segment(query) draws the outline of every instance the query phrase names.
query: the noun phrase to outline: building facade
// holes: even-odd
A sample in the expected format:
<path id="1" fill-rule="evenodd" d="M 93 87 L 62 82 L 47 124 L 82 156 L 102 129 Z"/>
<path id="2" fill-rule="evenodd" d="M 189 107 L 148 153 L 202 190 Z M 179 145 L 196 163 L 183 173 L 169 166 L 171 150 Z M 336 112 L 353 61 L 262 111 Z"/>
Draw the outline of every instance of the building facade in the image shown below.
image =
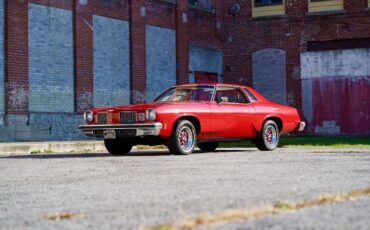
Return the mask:
<path id="1" fill-rule="evenodd" d="M 370 134 L 370 0 L 329 0 L 325 1 L 269 0 L 236 1 L 206 0 L 0 0 L 0 141 L 65 140 L 85 138 L 77 128 L 82 121 L 82 112 L 91 107 L 143 102 L 151 100 L 160 92 L 171 85 L 205 81 L 213 81 L 248 84 L 254 87 L 271 100 L 299 108 L 309 122 L 309 131 L 313 133 L 346 134 Z M 230 6 L 237 3 L 236 11 L 230 12 Z"/>
<path id="2" fill-rule="evenodd" d="M 300 109 L 309 124 L 308 131 L 317 134 L 370 134 L 370 2 L 366 0 L 254 0 L 240 2 L 240 14 L 233 18 L 225 21 L 226 35 L 229 41 L 224 49 L 224 80 L 240 82 L 253 86 L 271 100 L 295 106 Z"/>

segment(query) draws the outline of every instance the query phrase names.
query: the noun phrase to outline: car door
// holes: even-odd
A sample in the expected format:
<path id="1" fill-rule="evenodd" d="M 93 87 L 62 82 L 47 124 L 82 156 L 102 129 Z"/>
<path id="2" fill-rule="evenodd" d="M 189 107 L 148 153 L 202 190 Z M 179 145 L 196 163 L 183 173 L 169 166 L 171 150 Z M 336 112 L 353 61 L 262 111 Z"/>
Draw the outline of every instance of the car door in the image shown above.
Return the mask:
<path id="1" fill-rule="evenodd" d="M 255 110 L 252 103 L 250 103 L 248 99 L 244 94 L 239 87 L 223 86 L 218 86 L 216 93 L 214 102 L 210 103 L 211 115 L 211 122 L 214 139 L 220 139 L 252 137 L 253 133 L 253 128 L 252 126 Z"/>

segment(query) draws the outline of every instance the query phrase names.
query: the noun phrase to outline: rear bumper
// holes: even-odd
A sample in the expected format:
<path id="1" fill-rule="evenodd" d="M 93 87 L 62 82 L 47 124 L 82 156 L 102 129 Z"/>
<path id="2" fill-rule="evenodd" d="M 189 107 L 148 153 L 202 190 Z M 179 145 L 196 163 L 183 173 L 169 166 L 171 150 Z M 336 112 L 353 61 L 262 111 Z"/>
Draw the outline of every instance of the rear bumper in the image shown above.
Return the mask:
<path id="1" fill-rule="evenodd" d="M 125 124 L 109 125 L 103 124 L 105 125 L 82 125 L 78 127 L 83 131 L 85 135 L 92 137 L 98 137 L 108 139 L 114 139 L 118 137 L 125 137 L 148 136 L 159 136 L 160 131 L 162 128 L 162 123 L 157 122 L 157 123 L 133 124 Z"/>
<path id="2" fill-rule="evenodd" d="M 306 123 L 302 121 L 298 123 L 297 130 L 298 131 L 300 132 L 304 130 L 306 126 Z"/>

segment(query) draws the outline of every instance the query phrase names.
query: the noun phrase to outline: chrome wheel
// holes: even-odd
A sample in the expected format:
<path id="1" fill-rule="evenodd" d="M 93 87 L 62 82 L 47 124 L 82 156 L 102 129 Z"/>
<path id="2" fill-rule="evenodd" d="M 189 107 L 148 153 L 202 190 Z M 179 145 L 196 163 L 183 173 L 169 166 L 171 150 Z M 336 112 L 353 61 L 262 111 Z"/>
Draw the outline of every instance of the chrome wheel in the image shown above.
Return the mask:
<path id="1" fill-rule="evenodd" d="M 278 139 L 278 133 L 276 129 L 273 125 L 270 125 L 266 127 L 264 135 L 265 139 L 265 142 L 268 147 L 272 148 L 276 147 Z"/>
<path id="2" fill-rule="evenodd" d="M 271 151 L 277 148 L 277 147 L 279 143 L 280 135 L 279 128 L 276 123 L 272 120 L 266 120 L 261 130 L 255 138 L 254 141 L 258 149 L 264 151 Z"/>
<path id="3" fill-rule="evenodd" d="M 171 153 L 178 155 L 187 155 L 192 153 L 194 149 L 196 141 L 196 130 L 191 122 L 187 120 L 181 120 L 177 122 L 175 127 L 170 138 L 168 139 L 166 144 L 169 149 Z"/>
<path id="4" fill-rule="evenodd" d="M 183 128 L 179 130 L 179 133 L 178 137 L 179 145 L 184 152 L 188 152 L 192 150 L 194 146 L 194 134 L 191 128 L 189 127 L 186 126 L 182 127 Z"/>

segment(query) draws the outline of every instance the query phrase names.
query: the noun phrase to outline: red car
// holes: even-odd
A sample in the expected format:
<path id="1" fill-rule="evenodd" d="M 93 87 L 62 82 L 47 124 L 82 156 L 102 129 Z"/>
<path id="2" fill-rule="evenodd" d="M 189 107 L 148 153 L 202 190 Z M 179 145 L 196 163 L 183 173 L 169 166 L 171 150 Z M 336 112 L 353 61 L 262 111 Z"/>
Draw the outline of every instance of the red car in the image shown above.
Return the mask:
<path id="1" fill-rule="evenodd" d="M 218 146 L 220 142 L 242 140 L 248 139 L 253 141 L 258 149 L 266 151 L 275 149 L 278 145 L 280 135 L 285 133 L 304 130 L 305 122 L 301 121 L 299 114 L 295 108 L 290 107 L 270 102 L 250 87 L 236 85 L 216 83 L 212 84 L 194 84 L 175 86 L 168 89 L 156 98 L 153 103 L 95 108 L 85 112 L 84 117 L 87 124 L 79 127 L 87 136 L 102 138 L 108 151 L 113 155 L 124 155 L 129 153 L 133 146 L 140 144 L 152 145 L 165 144 L 173 154 L 191 154 L 196 144 L 201 151 L 214 151 Z"/>

